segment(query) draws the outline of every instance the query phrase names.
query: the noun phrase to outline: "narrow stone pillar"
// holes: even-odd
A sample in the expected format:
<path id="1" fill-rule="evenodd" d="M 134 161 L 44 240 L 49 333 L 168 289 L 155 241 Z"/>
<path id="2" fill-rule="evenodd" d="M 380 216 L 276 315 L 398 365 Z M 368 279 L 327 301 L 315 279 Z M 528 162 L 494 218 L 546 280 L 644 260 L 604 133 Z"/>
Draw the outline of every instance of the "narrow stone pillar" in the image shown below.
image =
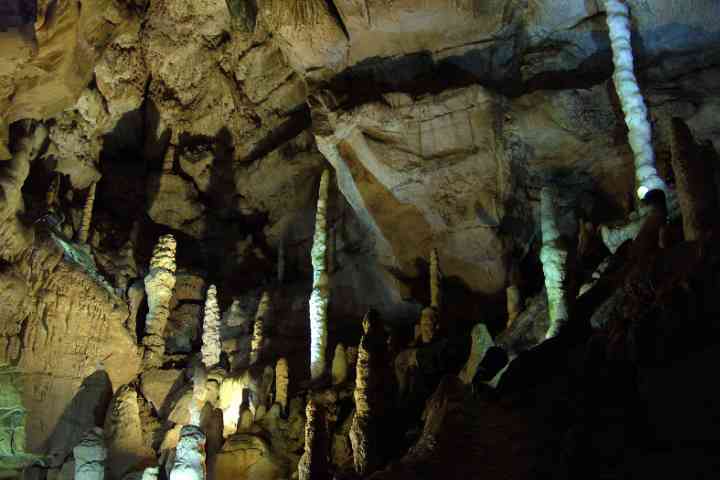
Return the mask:
<path id="1" fill-rule="evenodd" d="M 93 182 L 89 188 L 84 206 L 80 228 L 78 235 L 78 241 L 83 244 L 87 243 L 89 236 L 96 191 L 97 182 Z"/>
<path id="2" fill-rule="evenodd" d="M 217 291 L 215 285 L 210 285 L 207 291 L 204 311 L 202 341 L 201 354 L 202 358 L 202 362 L 208 370 L 220 362 L 220 355 L 222 348 L 220 334 L 220 311 L 217 299 Z"/>
<path id="3" fill-rule="evenodd" d="M 163 235 L 159 240 L 154 249 L 150 264 L 150 269 L 144 280 L 148 303 L 148 311 L 145 324 L 145 336 L 142 341 L 145 348 L 144 361 L 148 367 L 157 367 L 162 366 L 165 348 L 165 342 L 164 333 L 170 311 L 169 306 L 176 280 L 175 274 L 176 268 L 175 256 L 176 252 L 176 241 L 172 235 Z"/>
<path id="4" fill-rule="evenodd" d="M 316 216 L 315 230 L 311 255 L 313 270 L 313 287 L 311 297 L 309 302 L 311 339 L 310 352 L 310 361 L 311 377 L 314 381 L 319 378 L 325 373 L 326 367 L 327 332 L 327 311 L 329 299 L 329 279 L 327 271 L 327 244 L 328 240 L 327 225 L 327 207 L 330 171 L 326 169 L 323 173 L 320 182 Z"/>

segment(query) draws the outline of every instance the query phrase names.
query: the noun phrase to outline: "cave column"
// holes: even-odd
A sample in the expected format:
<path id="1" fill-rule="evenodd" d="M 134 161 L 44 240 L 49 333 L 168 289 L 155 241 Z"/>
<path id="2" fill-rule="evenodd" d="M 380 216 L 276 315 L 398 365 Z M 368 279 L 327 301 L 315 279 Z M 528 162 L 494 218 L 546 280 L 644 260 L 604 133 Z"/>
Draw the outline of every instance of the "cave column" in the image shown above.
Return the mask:
<path id="1" fill-rule="evenodd" d="M 221 344 L 219 325 L 220 321 L 220 311 L 217 299 L 217 290 L 215 285 L 210 285 L 207 291 L 204 309 L 201 355 L 203 364 L 209 369 L 220 362 Z"/>
<path id="2" fill-rule="evenodd" d="M 557 224 L 555 207 L 556 191 L 550 187 L 544 187 L 541 192 L 541 206 L 540 217 L 542 237 L 542 246 L 540 256 L 543 270 L 548 301 L 548 310 L 550 325 L 546 334 L 546 339 L 556 336 L 568 320 L 567 264 L 568 252 L 562 241 Z"/>
<path id="3" fill-rule="evenodd" d="M 623 0 L 604 0 L 606 19 L 610 36 L 614 67 L 613 81 L 625 116 L 625 121 L 627 125 L 629 142 L 634 156 L 637 194 L 641 200 L 649 190 L 660 189 L 667 193 L 668 188 L 664 181 L 659 177 L 655 164 L 655 158 L 651 140 L 651 130 L 646 106 L 634 73 L 634 62 L 631 41 L 631 25 L 629 9 Z"/>
<path id="4" fill-rule="evenodd" d="M 330 172 L 327 168 L 323 173 L 320 182 L 316 216 L 315 230 L 311 255 L 313 270 L 313 285 L 311 297 L 309 302 L 311 338 L 310 355 L 310 361 L 311 379 L 316 380 L 322 376 L 326 369 L 327 329 L 327 313 L 329 298 L 329 279 L 327 269 L 327 243 L 328 239 L 327 226 L 327 206 Z"/>

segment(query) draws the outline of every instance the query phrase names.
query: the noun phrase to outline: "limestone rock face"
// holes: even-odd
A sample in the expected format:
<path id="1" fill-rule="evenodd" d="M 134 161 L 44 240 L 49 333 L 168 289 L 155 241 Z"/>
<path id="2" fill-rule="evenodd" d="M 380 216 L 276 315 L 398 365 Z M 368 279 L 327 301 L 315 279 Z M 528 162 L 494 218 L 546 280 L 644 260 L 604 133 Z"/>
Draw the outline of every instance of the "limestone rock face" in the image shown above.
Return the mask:
<path id="1" fill-rule="evenodd" d="M 148 194 L 149 200 L 148 213 L 152 219 L 158 223 L 183 231 L 195 237 L 201 238 L 204 234 L 204 228 L 201 216 L 206 208 L 199 202 L 197 188 L 191 183 L 177 175 L 166 173 L 161 174 L 163 175 L 152 177 L 148 183 Z"/>
<path id="2" fill-rule="evenodd" d="M 146 399 L 151 402 L 157 411 L 161 412 L 168 407 L 167 403 L 169 395 L 181 385 L 183 378 L 183 372 L 180 370 L 167 370 L 153 369 L 143 373 L 141 377 L 141 392 Z"/>
<path id="3" fill-rule="evenodd" d="M 288 467 L 273 450 L 266 440 L 258 436 L 247 434 L 238 434 L 229 438 L 215 458 L 212 465 L 216 478 L 235 478 L 243 480 L 274 480 L 282 478 L 289 478 Z"/>
<path id="4" fill-rule="evenodd" d="M 155 462 L 155 454 L 147 445 L 144 440 L 139 409 L 137 392 L 127 385 L 119 388 L 112 401 L 105 420 L 105 432 L 108 455 L 107 467 L 111 478 L 121 479 L 129 472 L 142 470 Z"/>
<path id="5" fill-rule="evenodd" d="M 137 16 L 127 4 L 111 0 L 93 0 L 82 7 L 75 1 L 47 2 L 38 2 L 37 18 L 30 16 L 3 33 L 0 43 L 0 110 L 0 160 L 6 160 L 9 155 L 7 148 L 7 125 L 24 118 L 41 119 L 51 117 L 74 104 L 78 96 L 91 80 L 94 67 L 108 44 L 136 20 Z"/>

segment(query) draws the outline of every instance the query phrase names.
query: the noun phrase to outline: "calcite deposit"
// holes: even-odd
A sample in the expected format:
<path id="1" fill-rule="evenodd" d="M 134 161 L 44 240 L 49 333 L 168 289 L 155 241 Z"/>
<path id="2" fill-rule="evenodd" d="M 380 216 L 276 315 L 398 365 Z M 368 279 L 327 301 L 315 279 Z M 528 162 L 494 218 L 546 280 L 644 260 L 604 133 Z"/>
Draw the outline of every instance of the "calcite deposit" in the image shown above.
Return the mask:
<path id="1" fill-rule="evenodd" d="M 720 356 L 718 221 L 720 128 L 720 4 L 715 0 L 37 0 L 2 0 L 0 9 L 0 477 L 37 479 L 184 480 L 571 478 L 712 478 L 718 470 L 717 402 L 707 375 Z"/>

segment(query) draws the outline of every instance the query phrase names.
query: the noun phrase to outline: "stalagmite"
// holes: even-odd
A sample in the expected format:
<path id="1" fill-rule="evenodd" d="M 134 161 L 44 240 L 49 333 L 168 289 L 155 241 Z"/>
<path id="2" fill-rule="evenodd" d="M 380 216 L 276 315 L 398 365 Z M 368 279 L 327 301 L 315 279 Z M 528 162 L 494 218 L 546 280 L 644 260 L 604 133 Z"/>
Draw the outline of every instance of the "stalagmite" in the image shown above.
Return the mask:
<path id="1" fill-rule="evenodd" d="M 365 475 L 371 473 L 378 465 L 377 437 L 378 417 L 382 408 L 382 394 L 379 388 L 383 379 L 382 370 L 385 364 L 385 355 L 386 345 L 383 327 L 376 313 L 371 311 L 365 317 L 363 321 L 364 334 L 359 345 L 356 372 L 356 387 L 354 393 L 356 410 L 350 431 L 350 439 L 353 450 L 355 469 L 359 475 Z"/>
<path id="2" fill-rule="evenodd" d="M 546 334 L 546 339 L 556 336 L 567 321 L 569 316 L 566 294 L 566 267 L 568 253 L 562 242 L 556 221 L 555 202 L 556 193 L 551 187 L 543 187 L 541 194 L 541 217 L 542 245 L 540 257 L 542 263 L 548 300 L 548 310 L 550 325 Z"/>
<path id="3" fill-rule="evenodd" d="M 488 350 L 494 345 L 494 341 L 490 335 L 485 324 L 479 323 L 473 327 L 471 334 L 472 339 L 471 352 L 465 365 L 457 377 L 466 385 L 471 384 L 474 378 L 480 364 Z"/>
<path id="4" fill-rule="evenodd" d="M 305 447 L 304 452 L 299 462 L 298 467 L 299 480 L 319 480 L 328 478 L 328 464 L 329 444 L 328 435 L 326 429 L 325 412 L 323 406 L 318 403 L 315 400 L 309 399 L 306 409 L 305 438 Z"/>
<path id="5" fill-rule="evenodd" d="M 125 385 L 119 388 L 112 400 L 105 419 L 105 435 L 108 453 L 107 469 L 112 478 L 121 478 L 126 474 L 139 468 L 143 468 L 152 464 L 156 454 L 144 443 L 143 432 L 137 393 L 132 387 Z"/>
<path id="6" fill-rule="evenodd" d="M 217 291 L 215 285 L 210 285 L 207 291 L 204 313 L 201 354 L 203 364 L 209 369 L 220 362 L 220 355 L 222 348 L 220 334 L 220 311 L 217 299 Z"/>
<path id="7" fill-rule="evenodd" d="M 311 378 L 315 380 L 321 377 L 326 369 L 327 325 L 327 312 L 329 297 L 329 280 L 327 272 L 327 205 L 330 171 L 326 169 L 322 175 L 319 188 L 315 228 L 311 257 L 313 269 L 313 288 L 309 303 L 311 336 L 310 355 L 310 362 Z"/>
<path id="8" fill-rule="evenodd" d="M 348 375 L 348 370 L 347 355 L 343 344 L 339 343 L 335 349 L 331 370 L 332 384 L 337 385 L 344 383 L 347 379 Z"/>
<path id="9" fill-rule="evenodd" d="M 144 359 L 148 367 L 158 367 L 162 365 L 165 347 L 164 333 L 169 313 L 169 306 L 176 280 L 175 276 L 176 266 L 175 260 L 176 242 L 172 235 L 165 235 L 160 238 L 153 251 L 149 272 L 145 278 L 145 288 L 148 300 L 148 312 L 146 317 L 145 334 L 143 341 L 145 348 L 145 355 Z"/>
<path id="10" fill-rule="evenodd" d="M 259 303 L 255 318 L 253 329 L 253 333 L 251 341 L 250 364 L 253 365 L 260 359 L 265 338 L 264 337 L 265 322 L 270 306 L 270 296 L 268 292 L 264 292 Z"/>
<path id="11" fill-rule="evenodd" d="M 181 428 L 179 441 L 176 447 L 174 461 L 169 476 L 169 480 L 204 480 L 206 476 L 205 453 L 205 449 L 206 437 L 199 427 L 192 425 L 186 425 Z"/>
<path id="12" fill-rule="evenodd" d="M 706 158 L 702 151 L 695 143 L 690 130 L 686 124 L 679 118 L 672 118 L 671 123 L 671 146 L 672 166 L 676 181 L 678 198 L 682 214 L 684 239 L 688 241 L 700 240 L 704 232 L 709 232 L 712 228 L 716 218 L 717 198 L 713 180 L 714 176 L 712 159 Z"/>
<path id="13" fill-rule="evenodd" d="M 438 329 L 437 311 L 434 308 L 430 307 L 424 309 L 421 313 L 421 318 L 419 324 L 419 333 L 421 342 L 424 344 L 431 343 Z"/>
<path id="14" fill-rule="evenodd" d="M 89 235 L 92 217 L 97 182 L 93 182 L 89 188 L 85 203 L 83 210 L 81 225 L 78 235 L 78 241 L 83 244 L 87 243 Z"/>
<path id="15" fill-rule="evenodd" d="M 172 172 L 174 167 L 175 151 L 175 147 L 171 144 L 166 151 L 163 160 L 162 168 L 163 172 L 168 173 Z"/>
<path id="16" fill-rule="evenodd" d="M 207 395 L 207 372 L 202 366 L 198 365 L 194 368 L 192 379 L 193 389 L 191 401 L 189 408 L 190 416 L 189 425 L 200 426 L 202 410 L 205 404 Z"/>
<path id="17" fill-rule="evenodd" d="M 277 362 L 275 370 L 275 403 L 279 404 L 283 413 L 287 412 L 288 400 L 289 372 L 288 361 L 284 358 L 280 358 Z"/>
<path id="18" fill-rule="evenodd" d="M 440 287 L 442 276 L 439 266 L 439 259 L 437 249 L 433 249 L 431 253 L 430 268 L 430 275 L 431 307 L 432 307 L 439 311 L 441 304 L 441 291 Z"/>
<path id="19" fill-rule="evenodd" d="M 629 9 L 623 0 L 604 0 L 607 22 L 613 55 L 614 71 L 613 80 L 624 113 L 628 131 L 629 142 L 634 155 L 635 165 L 637 195 L 641 200 L 649 190 L 660 189 L 667 193 L 668 189 L 664 181 L 659 177 L 655 165 L 655 159 L 651 141 L 651 128 L 648 119 L 648 112 L 634 73 L 634 63 L 631 42 L 631 26 Z"/>
<path id="20" fill-rule="evenodd" d="M 506 288 L 506 304 L 508 317 L 506 327 L 509 328 L 522 311 L 522 300 L 521 293 L 517 285 L 512 285 Z"/>
<path id="21" fill-rule="evenodd" d="M 53 177 L 46 193 L 46 207 L 48 211 L 53 211 L 57 207 L 58 201 L 58 197 L 60 188 L 60 184 L 61 178 L 59 173 L 56 173 Z"/>
<path id="22" fill-rule="evenodd" d="M 107 457 L 107 450 L 104 443 L 103 429 L 96 427 L 86 433 L 83 438 L 73 449 L 73 455 L 75 463 L 75 480 L 103 480 L 105 475 L 105 465 Z"/>

